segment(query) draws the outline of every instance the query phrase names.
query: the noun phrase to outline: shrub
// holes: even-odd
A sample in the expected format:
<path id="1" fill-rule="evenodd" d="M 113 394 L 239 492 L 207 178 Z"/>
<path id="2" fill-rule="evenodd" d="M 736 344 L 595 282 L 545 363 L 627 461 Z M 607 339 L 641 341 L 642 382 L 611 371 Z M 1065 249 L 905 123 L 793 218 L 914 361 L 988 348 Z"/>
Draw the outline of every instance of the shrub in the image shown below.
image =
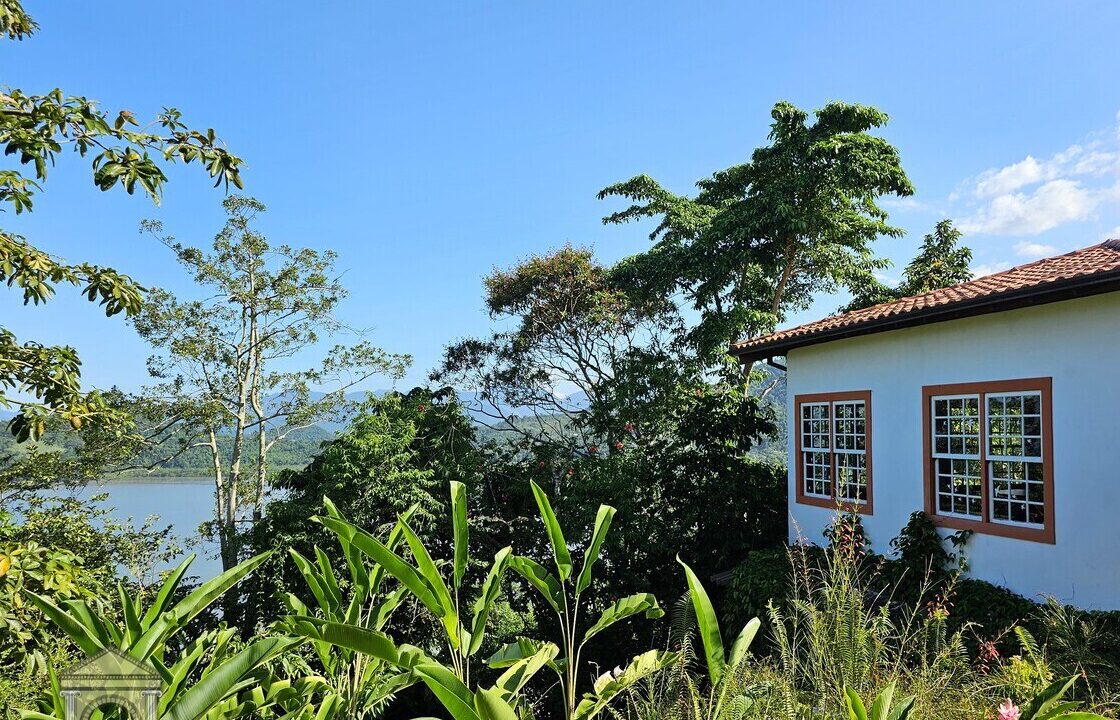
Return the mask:
<path id="1" fill-rule="evenodd" d="M 1039 635 L 1041 630 L 1035 615 L 1038 605 L 1008 589 L 977 579 L 968 578 L 958 580 L 953 590 L 950 624 L 957 629 L 972 623 L 975 634 L 989 638 L 1001 637 L 1000 651 L 1012 651 L 1018 644 L 1015 638 L 1009 636 L 1008 631 L 1015 626 L 1023 626 L 1034 635 Z"/>
<path id="2" fill-rule="evenodd" d="M 725 627 L 741 627 L 753 617 L 765 618 L 770 600 L 781 603 L 789 596 L 792 582 L 789 550 L 785 546 L 748 552 L 744 562 L 733 571 L 730 583 L 724 595 L 722 623 Z"/>

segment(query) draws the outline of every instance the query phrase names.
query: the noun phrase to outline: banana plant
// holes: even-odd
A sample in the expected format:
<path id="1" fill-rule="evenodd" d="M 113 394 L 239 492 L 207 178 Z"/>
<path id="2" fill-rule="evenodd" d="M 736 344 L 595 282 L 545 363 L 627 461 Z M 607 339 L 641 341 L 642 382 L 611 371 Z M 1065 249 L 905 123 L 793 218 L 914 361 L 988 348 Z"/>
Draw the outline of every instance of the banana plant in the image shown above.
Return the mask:
<path id="1" fill-rule="evenodd" d="M 261 637 L 241 647 L 234 647 L 235 631 L 224 627 L 212 630 L 187 643 L 172 663 L 166 645 L 198 615 L 259 566 L 269 556 L 269 552 L 250 559 L 199 586 L 176 603 L 173 598 L 195 556 L 189 556 L 165 578 L 148 609 L 144 607 L 142 594 L 131 595 L 118 583 L 119 607 L 114 615 L 105 614 L 85 600 L 68 600 L 58 605 L 46 597 L 28 592 L 28 599 L 89 656 L 110 648 L 153 666 L 163 679 L 163 688 L 156 715 L 171 720 L 196 720 L 224 707 L 223 717 L 234 718 L 238 707 L 248 708 L 245 702 L 237 699 L 240 694 L 258 687 L 263 667 L 302 640 L 288 637 Z M 52 671 L 52 682 L 38 710 L 24 713 L 29 720 L 44 720 L 64 717 L 62 699 Z M 260 696 L 260 702 L 291 701 L 299 690 L 276 686 L 270 699 Z"/>
<path id="2" fill-rule="evenodd" d="M 468 530 L 465 485 L 454 480 L 450 484 L 450 502 L 453 539 L 450 586 L 445 580 L 441 569 L 410 524 L 407 515 L 401 516 L 396 528 L 404 539 L 415 565 L 406 560 L 390 546 L 340 517 L 329 515 L 313 518 L 336 534 L 345 547 L 367 556 L 382 570 L 395 578 L 407 593 L 416 598 L 439 622 L 443 630 L 453 672 L 467 686 L 471 685 L 470 660 L 481 648 L 489 615 L 501 592 L 501 583 L 511 555 L 511 547 L 504 547 L 496 553 L 468 621 L 461 593 L 468 564 Z M 355 626 L 352 621 L 342 625 Z"/>
<path id="3" fill-rule="evenodd" d="M 605 630 L 623 620 L 642 614 L 649 618 L 658 618 L 665 615 L 654 596 L 648 593 L 638 593 L 620 599 L 603 609 L 597 620 L 580 634 L 579 630 L 585 592 L 591 585 L 593 569 L 616 511 L 612 506 L 600 505 L 593 530 L 577 575 L 562 529 L 547 496 L 537 484 L 531 482 L 531 487 L 552 551 L 555 573 L 528 557 L 516 556 L 510 560 L 510 567 L 540 594 L 559 619 L 561 657 L 547 664 L 558 675 L 563 695 L 565 717 L 569 720 L 587 720 L 602 711 L 610 701 L 627 687 L 673 662 L 674 653 L 651 651 L 638 656 L 624 669 L 612 674 L 602 676 L 594 683 L 594 691 L 577 704 L 577 681 L 579 677 L 581 653 L 588 642 Z M 524 659 L 524 651 L 541 647 L 532 643 L 513 643 L 491 659 L 491 667 L 497 667 Z"/>
<path id="4" fill-rule="evenodd" d="M 750 647 L 760 627 L 760 619 L 754 618 L 745 625 L 731 646 L 730 652 L 726 654 L 716 613 L 703 585 L 692 569 L 678 557 L 677 561 L 683 567 L 703 649 L 708 683 L 708 694 L 705 702 L 701 702 L 699 692 L 690 680 L 688 684 L 692 697 L 694 717 L 715 720 L 723 718 L 726 710 L 732 717 L 741 717 L 754 703 L 752 697 L 735 681 L 738 673 L 748 656 Z"/>
<path id="5" fill-rule="evenodd" d="M 413 646 L 405 644 L 397 645 L 385 633 L 351 624 L 331 622 L 309 617 L 294 617 L 290 619 L 290 630 L 317 643 L 323 643 L 342 647 L 371 657 L 423 682 L 455 720 L 515 720 L 529 716 L 519 693 L 540 669 L 555 659 L 558 649 L 554 644 L 548 643 L 530 648 L 509 662 L 506 670 L 491 687 L 472 690 L 452 669 Z M 327 716 L 319 713 L 316 720 Z"/>
<path id="6" fill-rule="evenodd" d="M 866 709 L 858 693 L 849 688 L 845 690 L 845 704 L 849 720 L 907 720 L 915 702 L 915 696 L 908 697 L 897 703 L 893 703 L 893 698 L 895 691 L 895 683 L 891 682 L 879 694 L 873 702 L 870 710 Z"/>
<path id="7" fill-rule="evenodd" d="M 408 589 L 403 585 L 390 592 L 383 592 L 384 567 L 367 563 L 366 557 L 342 536 L 337 535 L 341 550 L 349 568 L 350 580 L 345 597 L 338 579 L 326 553 L 316 545 L 313 562 L 292 548 L 289 552 L 315 601 L 314 612 L 294 594 L 288 593 L 283 598 L 293 619 L 315 617 L 327 622 L 382 632 Z M 311 644 L 321 668 L 321 682 L 316 690 L 317 720 L 340 717 L 350 720 L 363 720 L 380 715 L 395 694 L 414 682 L 414 674 L 373 655 L 313 638 Z M 384 545 L 393 551 L 400 543 L 404 533 L 403 522 L 397 522 Z M 345 522 L 346 518 L 329 499 L 325 499 L 327 517 Z M 414 507 L 401 517 L 408 519 L 414 511 Z M 302 666 L 299 670 L 311 675 L 310 668 Z M 279 623 L 291 631 L 289 621 Z"/>
<path id="8" fill-rule="evenodd" d="M 1082 675 L 1076 675 L 1057 680 L 1040 692 L 1024 707 L 1019 715 L 1019 720 L 1104 720 L 1103 716 L 1091 712 L 1079 711 L 1081 703 L 1074 701 L 1063 701 L 1062 699 Z M 1011 701 L 1007 699 L 1007 705 L 1011 706 Z"/>
<path id="9" fill-rule="evenodd" d="M 440 569 L 409 524 L 409 512 L 402 515 L 385 543 L 347 521 L 328 504 L 327 515 L 314 519 L 339 537 L 355 585 L 377 588 L 386 575 L 394 577 L 401 585 L 391 594 L 397 596 L 363 619 L 353 613 L 353 597 L 343 618 L 314 617 L 297 607 L 285 625 L 292 633 L 310 640 L 319 653 L 329 646 L 341 647 L 397 669 L 402 682 L 418 680 L 425 684 L 456 720 L 514 720 L 527 715 L 521 696 L 522 689 L 539 670 L 555 660 L 560 648 L 550 642 L 533 646 L 503 664 L 505 670 L 491 687 L 473 687 L 469 661 L 481 648 L 490 611 L 500 594 L 502 578 L 510 559 L 511 547 L 500 549 L 485 578 L 468 625 L 461 597 L 469 557 L 465 485 L 453 481 L 450 486 L 453 544 L 450 588 Z M 441 623 L 452 664 L 447 666 L 415 646 L 395 643 L 376 620 L 405 595 L 412 595 Z M 306 576 L 319 591 L 316 596 L 321 605 L 342 609 L 333 589 L 336 584 L 320 564 L 317 570 L 306 560 Z M 416 564 L 409 563 L 395 550 L 403 538 Z"/>

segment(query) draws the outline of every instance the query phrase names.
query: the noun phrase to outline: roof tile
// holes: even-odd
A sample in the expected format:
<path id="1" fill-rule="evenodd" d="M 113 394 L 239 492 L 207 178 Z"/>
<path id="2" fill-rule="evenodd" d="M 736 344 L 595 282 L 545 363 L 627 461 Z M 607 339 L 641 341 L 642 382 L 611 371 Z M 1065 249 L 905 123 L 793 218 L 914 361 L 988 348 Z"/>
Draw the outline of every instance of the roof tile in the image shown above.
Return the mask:
<path id="1" fill-rule="evenodd" d="M 1097 245 L 1015 267 L 1008 270 L 930 292 L 825 318 L 821 320 L 732 344 L 731 353 L 737 355 L 751 355 L 763 348 L 788 349 L 812 343 L 818 336 L 844 330 L 857 334 L 861 327 L 873 325 L 880 321 L 897 318 L 901 319 L 913 314 L 937 308 L 949 309 L 954 305 L 984 298 L 996 299 L 1002 295 L 1033 288 L 1042 293 L 1055 283 L 1120 272 L 1120 239 L 1112 239 Z M 876 331 L 868 328 L 867 333 Z"/>

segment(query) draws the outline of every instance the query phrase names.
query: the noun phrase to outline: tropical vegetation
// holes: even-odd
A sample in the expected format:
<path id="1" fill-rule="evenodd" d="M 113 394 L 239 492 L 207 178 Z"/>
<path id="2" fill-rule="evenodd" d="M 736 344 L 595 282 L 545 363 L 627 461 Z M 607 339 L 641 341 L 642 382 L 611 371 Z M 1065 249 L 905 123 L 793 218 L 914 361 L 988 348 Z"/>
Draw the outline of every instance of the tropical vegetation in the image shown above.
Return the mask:
<path id="1" fill-rule="evenodd" d="M 812 113 L 778 101 L 767 140 L 744 161 L 713 172 L 689 196 L 641 175 L 603 187 L 607 226 L 653 222 L 648 248 L 610 264 L 590 249 L 570 244 L 495 270 L 482 281 L 491 330 L 451 342 L 426 383 L 406 391 L 365 392 L 397 381 L 412 361 L 406 353 L 385 352 L 334 315 L 347 293 L 334 253 L 270 242 L 260 227 L 265 204 L 246 194 L 224 196 L 225 223 L 208 242 L 176 240 L 154 221 L 142 224 L 154 249 L 182 268 L 194 286 L 176 294 L 91 263 L 65 261 L 21 236 L 0 229 L 0 279 L 27 304 L 47 303 L 60 287 L 73 286 L 110 316 L 123 316 L 151 348 L 149 384 L 134 391 L 84 386 L 77 351 L 21 338 L 0 326 L 0 401 L 9 436 L 0 446 L 0 707 L 6 720 L 65 720 L 64 672 L 89 655 L 110 650 L 152 667 L 162 681 L 156 716 L 170 720 L 360 720 L 435 716 L 457 720 L 668 720 L 985 718 L 1047 720 L 1115 716 L 1120 696 L 1120 619 L 1050 603 L 1039 605 L 967 577 L 968 535 L 941 537 L 920 512 L 899 532 L 891 558 L 871 554 L 858 518 L 839 514 L 823 546 L 787 546 L 784 377 L 779 367 L 739 367 L 723 352 L 730 341 L 768 332 L 824 294 L 846 293 L 854 308 L 968 279 L 970 252 L 949 220 L 937 223 L 894 288 L 876 277 L 886 265 L 874 243 L 901 235 L 881 201 L 914 193 L 898 150 L 880 135 L 888 115 L 870 106 L 833 101 Z M 145 125 L 129 111 L 107 112 L 85 96 L 4 88 L 0 92 L 0 204 L 17 214 L 31 211 L 52 167 L 72 150 L 88 161 L 95 187 L 159 200 L 169 164 L 199 165 L 219 188 L 243 190 L 242 162 L 211 129 L 192 129 L 170 108 Z M 101 498 L 70 492 L 107 477 L 190 471 L 214 482 L 213 516 L 197 534 L 217 541 L 221 572 L 201 578 L 167 526 L 115 521 Z M 0 34 L 20 42 L 38 29 L 19 0 L 0 0 Z M 119 720 L 124 709 L 110 702 L 87 720 Z"/>

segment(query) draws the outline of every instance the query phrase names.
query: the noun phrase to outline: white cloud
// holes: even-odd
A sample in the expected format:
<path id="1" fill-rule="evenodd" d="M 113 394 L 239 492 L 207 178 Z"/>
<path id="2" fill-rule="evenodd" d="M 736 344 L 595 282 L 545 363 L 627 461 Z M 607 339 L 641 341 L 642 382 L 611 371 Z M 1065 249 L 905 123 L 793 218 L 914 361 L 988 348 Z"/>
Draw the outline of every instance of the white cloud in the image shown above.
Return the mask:
<path id="1" fill-rule="evenodd" d="M 1023 241 L 1016 244 L 1014 247 L 1016 254 L 1020 257 L 1028 259 L 1037 259 L 1050 256 L 1057 254 L 1058 250 L 1055 246 L 1035 242 Z"/>
<path id="2" fill-rule="evenodd" d="M 1044 178 L 1044 170 L 1041 164 L 1029 154 L 1024 160 L 997 170 L 989 170 L 982 174 L 975 182 L 974 195 L 981 198 L 997 196 L 1014 191 L 1025 185 L 1036 183 Z"/>
<path id="3" fill-rule="evenodd" d="M 1081 143 L 1074 144 L 1048 158 L 1040 160 L 1030 154 L 1020 161 L 1002 167 L 989 169 L 966 181 L 949 197 L 951 201 L 964 201 L 968 207 L 958 225 L 965 233 L 1027 236 L 1036 235 L 1064 224 L 1092 219 L 1102 206 L 1120 200 L 1120 112 L 1115 132 L 1098 133 Z M 1020 251 L 1021 256 L 1041 256 L 1036 252 Z"/>
<path id="4" fill-rule="evenodd" d="M 972 216 L 961 221 L 959 226 L 965 233 L 1004 235 L 1035 235 L 1069 222 L 1089 219 L 1100 204 L 1110 194 L 1106 191 L 1086 187 L 1076 180 L 1066 179 L 1056 179 L 1045 183 L 1029 192 L 1019 192 L 1002 194 L 995 197 Z"/>

